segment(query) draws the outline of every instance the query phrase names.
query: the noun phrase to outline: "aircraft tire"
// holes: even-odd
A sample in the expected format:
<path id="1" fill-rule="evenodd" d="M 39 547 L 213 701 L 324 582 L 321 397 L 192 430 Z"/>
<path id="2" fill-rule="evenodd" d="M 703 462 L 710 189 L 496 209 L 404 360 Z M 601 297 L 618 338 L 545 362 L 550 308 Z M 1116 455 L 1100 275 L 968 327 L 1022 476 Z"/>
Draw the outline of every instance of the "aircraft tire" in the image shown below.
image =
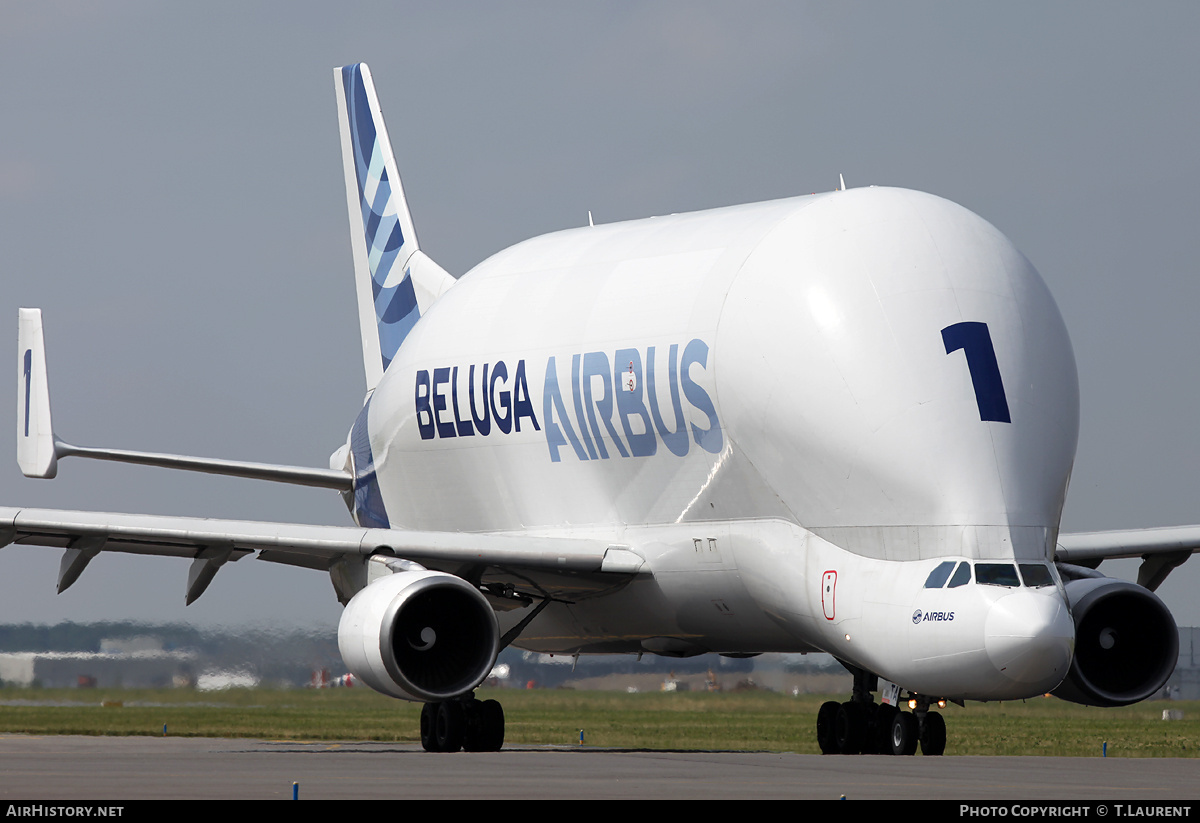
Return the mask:
<path id="1" fill-rule="evenodd" d="M 464 751 L 473 752 L 499 751 L 503 744 L 504 732 L 504 714 L 501 705 L 495 700 L 481 701 L 473 699 L 463 705 L 464 721 L 464 729 L 462 747 Z"/>
<path id="2" fill-rule="evenodd" d="M 947 738 L 946 725 L 943 717 L 937 712 L 927 712 L 920 731 L 920 744 L 923 755 L 930 756 L 939 756 L 944 754 Z"/>
<path id="3" fill-rule="evenodd" d="M 916 716 L 910 712 L 898 712 L 892 719 L 890 741 L 890 752 L 894 755 L 910 755 L 915 754 L 919 733 L 919 726 Z"/>
<path id="4" fill-rule="evenodd" d="M 479 751 L 499 751 L 503 745 L 505 733 L 505 718 L 503 709 L 500 703 L 494 700 L 487 700 L 479 704 L 479 713 L 482 723 L 483 732 L 482 747 Z"/>
<path id="5" fill-rule="evenodd" d="M 425 703 L 422 707 L 420 718 L 420 738 L 423 749 L 428 752 L 439 752 L 435 732 L 439 703 Z"/>
<path id="6" fill-rule="evenodd" d="M 819 748 L 822 754 L 836 754 L 840 753 L 837 743 L 835 727 L 837 715 L 840 708 L 839 704 L 833 701 L 829 701 L 822 704 L 818 712 L 817 721 L 817 740 Z"/>
<path id="7" fill-rule="evenodd" d="M 457 752 L 462 748 L 464 733 L 466 724 L 465 719 L 464 707 L 459 701 L 451 700 L 438 704 L 434 735 L 438 751 L 445 752 Z"/>
<path id="8" fill-rule="evenodd" d="M 874 747 L 872 751 L 879 754 L 891 754 L 891 733 L 893 720 L 899 712 L 898 708 L 889 704 L 880 704 L 876 710 L 873 739 Z"/>
<path id="9" fill-rule="evenodd" d="M 865 713 L 862 706 L 853 702 L 847 702 L 840 705 L 836 716 L 835 729 L 835 735 L 838 749 L 841 754 L 858 754 L 862 752 L 866 737 L 867 725 Z"/>
<path id="10" fill-rule="evenodd" d="M 482 703 L 474 698 L 463 703 L 464 726 L 462 748 L 466 752 L 474 752 L 483 751 L 485 733 L 482 715 L 480 708 Z"/>

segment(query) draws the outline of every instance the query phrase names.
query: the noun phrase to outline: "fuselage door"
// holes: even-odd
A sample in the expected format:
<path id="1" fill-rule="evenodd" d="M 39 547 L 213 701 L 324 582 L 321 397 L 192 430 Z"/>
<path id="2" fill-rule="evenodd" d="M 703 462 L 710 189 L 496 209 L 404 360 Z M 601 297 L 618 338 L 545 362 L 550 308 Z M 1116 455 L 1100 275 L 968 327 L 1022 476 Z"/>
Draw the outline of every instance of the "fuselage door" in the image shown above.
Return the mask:
<path id="1" fill-rule="evenodd" d="M 833 570 L 823 572 L 821 598 L 824 614 L 827 620 L 834 620 L 835 616 L 835 596 L 837 572 Z"/>

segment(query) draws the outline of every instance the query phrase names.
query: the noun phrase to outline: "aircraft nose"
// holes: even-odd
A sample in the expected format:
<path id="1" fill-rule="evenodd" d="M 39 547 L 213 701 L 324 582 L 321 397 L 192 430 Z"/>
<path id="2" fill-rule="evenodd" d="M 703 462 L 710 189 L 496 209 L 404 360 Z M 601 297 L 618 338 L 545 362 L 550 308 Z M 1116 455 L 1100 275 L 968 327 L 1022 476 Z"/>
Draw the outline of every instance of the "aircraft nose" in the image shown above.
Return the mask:
<path id="1" fill-rule="evenodd" d="M 990 660 L 999 672 L 1009 679 L 1029 688 L 1030 693 L 1046 692 L 1056 687 L 1067 674 L 1072 658 L 1074 642 L 1074 623 L 1062 598 L 1056 594 L 1035 593 L 1024 589 L 1014 591 L 996 601 L 989 610 L 985 626 L 985 648 Z"/>

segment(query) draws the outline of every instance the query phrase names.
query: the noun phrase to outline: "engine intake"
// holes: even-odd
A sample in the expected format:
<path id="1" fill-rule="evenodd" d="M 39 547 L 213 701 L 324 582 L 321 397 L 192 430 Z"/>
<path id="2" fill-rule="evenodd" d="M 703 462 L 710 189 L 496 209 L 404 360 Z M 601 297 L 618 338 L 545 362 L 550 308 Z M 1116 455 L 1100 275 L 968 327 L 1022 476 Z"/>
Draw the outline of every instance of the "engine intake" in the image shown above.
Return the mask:
<path id="1" fill-rule="evenodd" d="M 1178 655 L 1178 630 L 1170 611 L 1153 592 L 1130 582 L 1108 578 L 1071 580 L 1065 587 L 1076 627 L 1074 658 L 1067 679 L 1052 693 L 1063 699 L 1086 705 L 1108 707 L 1132 704 L 1152 696 L 1163 686 L 1174 671 Z"/>
<path id="2" fill-rule="evenodd" d="M 355 595 L 347 605 L 339 622 L 338 641 L 342 657 L 350 672 L 377 691 L 404 699 L 432 702 L 448 700 L 471 691 L 490 673 L 499 651 L 499 635 L 495 614 L 484 596 L 472 584 L 450 574 L 431 571 L 410 571 L 397 573 L 373 582 Z"/>

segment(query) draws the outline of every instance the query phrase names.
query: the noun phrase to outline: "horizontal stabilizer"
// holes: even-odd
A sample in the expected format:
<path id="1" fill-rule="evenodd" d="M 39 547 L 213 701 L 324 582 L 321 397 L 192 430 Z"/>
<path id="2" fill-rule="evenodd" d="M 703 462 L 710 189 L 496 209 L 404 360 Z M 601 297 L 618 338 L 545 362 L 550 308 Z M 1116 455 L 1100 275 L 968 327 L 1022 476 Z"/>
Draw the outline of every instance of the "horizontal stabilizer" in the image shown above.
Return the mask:
<path id="1" fill-rule="evenodd" d="M 339 470 L 293 466 L 159 453 L 75 446 L 56 439 L 55 452 L 57 457 L 77 456 L 103 460 L 245 478 L 348 491 L 352 489 L 353 479 L 347 472 Z"/>
<path id="2" fill-rule="evenodd" d="M 58 458 L 77 456 L 104 460 L 326 488 L 347 492 L 353 488 L 353 480 L 348 472 L 336 469 L 314 468 L 159 453 L 77 446 L 64 442 L 55 435 L 52 427 L 41 310 L 21 308 L 19 312 L 18 393 L 17 449 L 20 468 L 27 477 L 52 478 L 56 476 Z"/>

